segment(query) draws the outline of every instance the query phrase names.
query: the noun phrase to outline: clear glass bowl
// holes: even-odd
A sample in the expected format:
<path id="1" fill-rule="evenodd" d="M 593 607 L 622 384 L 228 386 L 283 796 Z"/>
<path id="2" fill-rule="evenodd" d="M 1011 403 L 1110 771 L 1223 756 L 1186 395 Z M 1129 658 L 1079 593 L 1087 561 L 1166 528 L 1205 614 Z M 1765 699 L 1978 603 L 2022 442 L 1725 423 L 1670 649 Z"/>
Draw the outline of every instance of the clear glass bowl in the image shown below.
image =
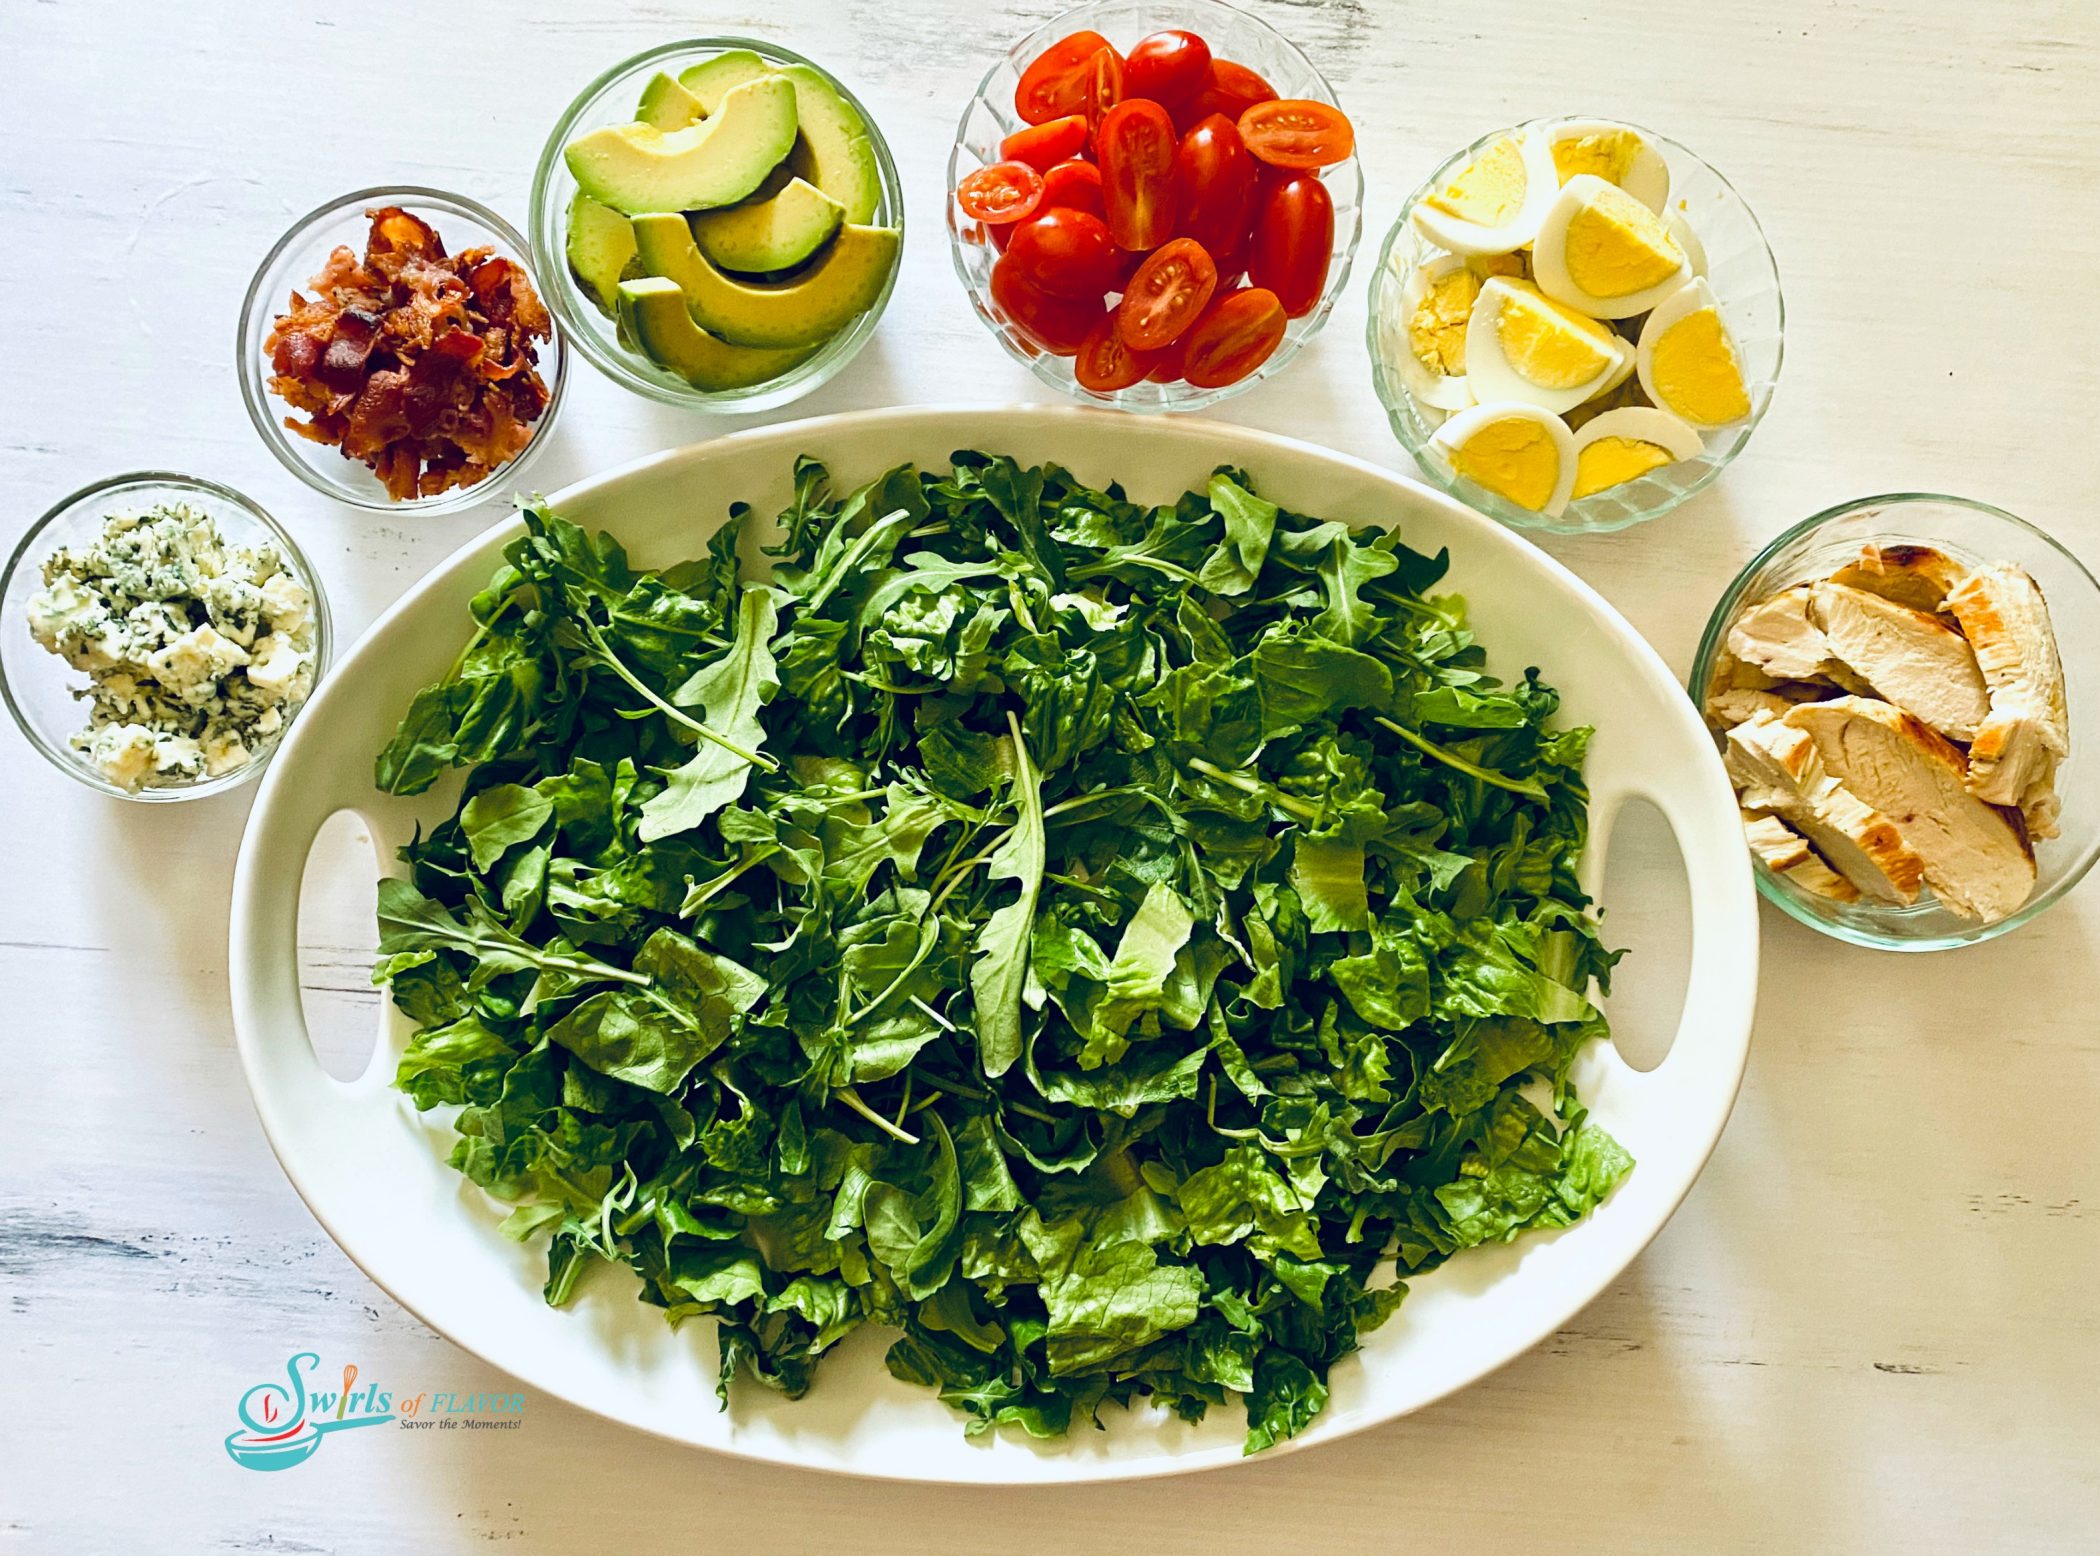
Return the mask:
<path id="1" fill-rule="evenodd" d="M 344 195 L 303 216 L 270 248 L 249 286 L 238 325 L 237 358 L 244 402 L 257 432 L 287 470 L 321 494 L 363 509 L 393 513 L 433 514 L 461 510 L 510 490 L 549 438 L 563 401 L 569 351 L 558 314 L 552 342 L 539 345 L 539 369 L 550 395 L 529 442 L 517 457 L 476 483 L 429 496 L 396 501 L 363 462 L 288 431 L 283 420 L 298 414 L 269 391 L 270 364 L 264 345 L 275 319 L 286 309 L 292 291 L 309 291 L 308 282 L 338 245 L 362 254 L 369 229 L 366 210 L 396 205 L 434 227 L 450 255 L 483 244 L 525 267 L 535 289 L 551 304 L 544 278 L 523 236 L 489 208 L 463 196 L 420 186 L 364 188 Z"/>
<path id="2" fill-rule="evenodd" d="M 1743 420 L 1704 433 L 1705 449 L 1698 457 L 1662 467 L 1647 476 L 1569 503 L 1558 518 L 1528 510 L 1446 469 L 1425 452 L 1432 435 L 1452 413 L 1418 402 L 1393 364 L 1408 348 L 1398 329 L 1402 287 L 1413 268 L 1441 252 L 1417 232 L 1411 219 L 1416 205 L 1494 140 L 1576 117 L 1560 115 L 1494 131 L 1445 159 L 1409 197 L 1381 248 L 1371 284 L 1367 338 L 1375 389 L 1396 435 L 1430 480 L 1481 512 L 1512 526 L 1568 534 L 1611 532 L 1661 517 L 1712 482 L 1743 449 L 1769 406 L 1783 357 L 1784 308 L 1776 263 L 1753 212 L 1723 176 L 1684 145 L 1650 130 L 1639 131 L 1662 150 L 1671 173 L 1670 209 L 1682 214 L 1705 251 L 1707 276 L 1739 353 L 1752 410 Z"/>
<path id="3" fill-rule="evenodd" d="M 1706 627 L 1688 685 L 1702 709 L 1730 626 L 1746 607 L 1794 584 L 1827 575 L 1857 557 L 1865 542 L 1929 544 L 1959 561 L 2017 563 L 2034 577 L 2048 604 L 2064 668 L 2073 749 L 2057 773 L 2061 836 L 2034 844 L 2038 873 L 2035 891 L 2017 913 L 1995 923 L 1979 924 L 1953 914 L 1928 897 L 1909 907 L 1867 903 L 1841 904 L 1802 890 L 1753 860 L 1758 889 L 1785 913 L 1814 929 L 1852 944 L 1897 951 L 1932 951 L 1971 945 L 2008 933 L 2042 914 L 2078 884 L 2100 855 L 2100 770 L 2085 743 L 2096 737 L 2089 720 L 2100 705 L 2100 584 L 2080 561 L 2043 531 L 2003 510 L 1973 500 L 1928 493 L 1896 493 L 1856 500 L 1821 512 L 1783 533 L 1748 564 L 1722 596 Z"/>
<path id="4" fill-rule="evenodd" d="M 991 67 L 963 112 L 947 168 L 946 218 L 954 266 L 980 319 L 1013 358 L 1027 366 L 1042 381 L 1082 401 L 1141 412 L 1195 411 L 1241 393 L 1281 371 L 1325 325 L 1346 284 L 1361 233 L 1363 178 L 1356 156 L 1321 171 L 1334 203 L 1334 246 L 1322 295 L 1308 315 L 1288 322 L 1283 341 L 1259 369 L 1236 383 L 1214 388 L 1146 382 L 1114 392 L 1094 392 L 1078 384 L 1071 359 L 1044 353 L 1021 336 L 991 296 L 990 275 L 998 254 L 984 225 L 962 215 L 953 193 L 960 179 L 975 168 L 998 160 L 1001 140 L 1023 126 L 1014 108 L 1014 92 L 1022 72 L 1045 47 L 1078 30 L 1094 30 L 1123 50 L 1153 31 L 1177 27 L 1201 33 L 1217 56 L 1241 62 L 1264 77 L 1281 97 L 1339 105 L 1331 85 L 1300 49 L 1262 19 L 1220 0 L 1097 0 L 1060 13 L 1019 40 Z"/>
<path id="5" fill-rule="evenodd" d="M 101 533 L 108 515 L 165 501 L 185 504 L 209 514 L 228 543 L 253 546 L 268 542 L 311 593 L 315 618 L 315 685 L 327 673 L 332 651 L 332 629 L 327 599 L 319 577 L 290 535 L 261 507 L 241 493 L 211 481 L 172 472 L 149 471 L 114 476 L 78 490 L 45 513 L 19 541 L 0 576 L 0 692 L 22 733 L 54 766 L 91 789 L 121 799 L 153 803 L 190 800 L 236 788 L 255 779 L 305 705 L 290 709 L 277 736 L 246 766 L 187 784 L 129 791 L 111 782 L 68 745 L 68 736 L 88 725 L 86 706 L 74 693 L 86 685 L 85 677 L 32 639 L 27 622 L 28 599 L 42 588 L 43 561 L 62 548 L 90 543 Z"/>
<path id="6" fill-rule="evenodd" d="M 535 171 L 530 200 L 529 224 L 553 312 L 582 355 L 609 377 L 631 391 L 673 405 L 726 414 L 744 414 L 778 408 L 815 391 L 842 370 L 870 340 L 895 288 L 906 220 L 903 189 L 889 146 L 870 111 L 848 88 L 820 64 L 778 44 L 736 35 L 682 40 L 661 45 L 617 63 L 596 78 L 565 109 L 548 136 Z M 875 303 L 813 354 L 782 375 L 751 387 L 713 392 L 701 390 L 621 342 L 615 321 L 597 308 L 570 270 L 566 260 L 566 211 L 577 189 L 561 153 L 572 138 L 602 127 L 633 122 L 642 87 L 659 71 L 671 72 L 731 50 L 750 50 L 772 64 L 808 66 L 822 76 L 863 120 L 876 157 L 882 193 L 871 225 L 895 227 L 900 233 L 900 257 Z"/>

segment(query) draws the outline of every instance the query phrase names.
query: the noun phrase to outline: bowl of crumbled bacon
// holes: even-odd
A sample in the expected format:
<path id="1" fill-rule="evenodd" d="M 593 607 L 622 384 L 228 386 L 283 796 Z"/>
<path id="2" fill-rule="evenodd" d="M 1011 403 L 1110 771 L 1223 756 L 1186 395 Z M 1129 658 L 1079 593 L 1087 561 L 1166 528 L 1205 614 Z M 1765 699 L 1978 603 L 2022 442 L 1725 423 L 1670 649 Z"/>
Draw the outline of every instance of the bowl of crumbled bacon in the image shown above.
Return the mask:
<path id="1" fill-rule="evenodd" d="M 428 188 L 364 189 L 331 202 L 296 223 L 270 251 L 250 287 L 239 326 L 240 370 L 246 406 L 259 433 L 292 473 L 329 497 L 370 509 L 440 511 L 466 507 L 486 495 L 482 484 L 499 470 L 513 480 L 549 432 L 559 404 L 568 354 L 528 270 L 526 241 L 493 212 L 471 200 Z"/>

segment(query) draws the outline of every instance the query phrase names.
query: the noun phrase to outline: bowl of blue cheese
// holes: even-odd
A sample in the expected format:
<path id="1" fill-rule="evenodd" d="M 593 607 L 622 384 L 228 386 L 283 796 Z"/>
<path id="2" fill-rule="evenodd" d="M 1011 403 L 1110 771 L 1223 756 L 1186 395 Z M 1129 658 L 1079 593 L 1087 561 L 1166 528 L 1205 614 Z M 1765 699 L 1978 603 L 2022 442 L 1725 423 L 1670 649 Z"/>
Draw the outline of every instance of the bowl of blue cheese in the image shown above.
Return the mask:
<path id="1" fill-rule="evenodd" d="M 90 788 L 124 799 L 163 803 L 221 792 L 256 778 L 325 670 L 331 645 L 327 606 L 313 571 L 291 537 L 258 504 L 227 486 L 169 472 L 140 472 L 97 482 L 57 504 L 24 535 L 0 577 L 0 693 L 24 734 L 53 764 Z"/>

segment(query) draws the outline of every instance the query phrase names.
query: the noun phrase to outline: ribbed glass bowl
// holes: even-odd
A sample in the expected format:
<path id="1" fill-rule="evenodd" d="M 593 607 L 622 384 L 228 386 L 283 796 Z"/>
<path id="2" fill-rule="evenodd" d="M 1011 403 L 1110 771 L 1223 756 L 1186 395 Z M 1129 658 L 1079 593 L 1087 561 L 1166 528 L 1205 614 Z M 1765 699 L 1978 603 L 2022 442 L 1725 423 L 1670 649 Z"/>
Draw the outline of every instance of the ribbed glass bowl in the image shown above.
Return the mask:
<path id="1" fill-rule="evenodd" d="M 1374 386 L 1395 434 L 1429 479 L 1470 506 L 1508 525 L 1570 535 L 1617 531 L 1661 517 L 1710 484 L 1747 444 L 1771 401 L 1783 357 L 1784 307 L 1776 263 L 1753 211 L 1721 174 L 1679 142 L 1647 129 L 1640 130 L 1665 156 L 1671 172 L 1670 210 L 1681 213 L 1705 251 L 1707 278 L 1737 347 L 1751 406 L 1750 414 L 1735 423 L 1703 433 L 1705 449 L 1698 457 L 1665 466 L 1646 476 L 1569 503 L 1557 518 L 1526 509 L 1447 469 L 1426 451 L 1431 435 L 1452 414 L 1416 400 L 1395 364 L 1407 348 L 1400 316 L 1404 284 L 1413 269 L 1442 252 L 1416 231 L 1411 217 L 1417 204 L 1493 141 L 1575 117 L 1563 115 L 1493 131 L 1444 160 L 1409 197 L 1382 244 L 1371 282 L 1367 331 Z M 1617 322 L 1638 330 L 1639 318 Z"/>
<path id="2" fill-rule="evenodd" d="M 2100 584 L 2080 561 L 2043 531 L 2003 510 L 1972 500 L 1930 493 L 1896 493 L 1856 500 L 1821 512 L 1783 533 L 1747 565 L 1717 603 L 1703 636 L 1687 688 L 1703 709 L 1730 626 L 1747 607 L 1797 583 L 1828 575 L 1858 557 L 1863 544 L 1922 543 L 1968 563 L 2007 562 L 2021 566 L 2037 581 L 2049 608 L 2064 668 L 2073 749 L 2057 771 L 2061 836 L 2034 844 L 2038 874 L 2034 893 L 2016 913 L 1995 923 L 1981 925 L 1952 913 L 1926 895 L 1909 908 L 1862 901 L 1845 905 L 1800 889 L 1752 859 L 1761 894 L 1794 919 L 1836 939 L 1878 949 L 1919 952 L 1973 945 L 2013 931 L 2047 911 L 2075 887 L 2100 856 L 2100 768 L 2084 743 L 2094 737 L 2088 721 L 2100 703 Z"/>
<path id="3" fill-rule="evenodd" d="M 490 208 L 465 196 L 420 186 L 362 188 L 335 199 L 300 218 L 267 253 L 248 288 L 238 324 L 237 357 L 242 394 L 251 421 L 270 450 L 293 475 L 327 497 L 367 510 L 420 515 L 458 511 L 513 490 L 529 463 L 548 442 L 563 402 L 569 351 L 558 313 L 552 341 L 537 344 L 539 371 L 550 396 L 527 444 L 518 456 L 477 482 L 428 496 L 394 501 L 367 466 L 336 448 L 291 433 L 284 424 L 286 417 L 305 418 L 267 389 L 272 370 L 264 344 L 277 317 L 287 309 L 292 292 L 310 293 L 309 278 L 319 271 L 335 247 L 346 246 L 362 256 L 369 229 L 367 210 L 397 205 L 434 228 L 449 255 L 482 245 L 525 267 L 534 289 L 551 305 L 546 279 L 523 236 Z"/>
<path id="4" fill-rule="evenodd" d="M 186 784 L 129 791 L 111 782 L 68 744 L 69 735 L 88 726 L 87 705 L 74 694 L 86 686 L 86 677 L 32 639 L 28 624 L 28 600 L 43 588 L 42 565 L 56 551 L 96 540 L 111 513 L 140 510 L 158 502 L 181 503 L 209 514 L 228 543 L 253 546 L 268 542 L 310 592 L 315 616 L 314 682 L 317 687 L 329 666 L 333 640 L 327 598 L 318 575 L 289 534 L 262 507 L 235 490 L 204 479 L 171 472 L 149 471 L 114 476 L 78 490 L 47 511 L 19 541 L 0 576 L 0 692 L 24 737 L 58 769 L 96 792 L 126 800 L 165 803 L 196 799 L 234 789 L 256 778 L 306 704 L 290 710 L 269 745 L 244 767 Z"/>
<path id="5" fill-rule="evenodd" d="M 657 46 L 613 65 L 584 88 L 557 120 L 546 141 L 533 177 L 528 222 L 551 309 L 582 356 L 624 388 L 661 402 L 719 414 L 745 414 L 778 408 L 813 392 L 841 371 L 870 340 L 893 292 L 899 270 L 906 211 L 902 185 L 887 142 L 868 108 L 841 82 L 817 62 L 774 43 L 737 35 L 685 39 Z M 878 166 L 882 195 L 871 224 L 900 230 L 900 259 L 874 305 L 791 370 L 759 385 L 724 391 L 703 391 L 622 342 L 616 321 L 598 308 L 571 271 L 566 260 L 566 214 L 577 187 L 566 166 L 562 150 L 574 138 L 599 128 L 634 122 L 641 89 L 659 71 L 672 73 L 731 50 L 750 50 L 772 64 L 809 66 L 825 79 L 865 123 Z"/>
<path id="6" fill-rule="evenodd" d="M 1071 358 L 1047 354 L 1023 338 L 991 296 L 991 269 L 999 254 L 983 224 L 963 215 L 954 196 L 959 180 L 977 167 L 998 161 L 1001 140 L 1023 126 L 1013 104 L 1020 74 L 1047 46 L 1078 30 L 1095 30 L 1122 51 L 1154 31 L 1176 27 L 1200 33 L 1218 57 L 1232 59 L 1258 72 L 1283 98 L 1315 100 L 1339 106 L 1331 85 L 1303 52 L 1264 20 L 1220 0 L 1099 0 L 1062 12 L 1019 40 L 991 67 L 963 112 L 947 168 L 946 220 L 954 266 L 977 315 L 1008 353 L 1044 382 L 1081 401 L 1140 412 L 1193 412 L 1233 396 L 1280 372 L 1324 326 L 1347 282 L 1361 233 L 1363 176 L 1356 156 L 1320 171 L 1334 203 L 1334 244 L 1323 294 L 1308 315 L 1288 322 L 1283 341 L 1261 367 L 1240 381 L 1215 388 L 1147 381 L 1116 392 L 1094 392 L 1077 383 Z"/>

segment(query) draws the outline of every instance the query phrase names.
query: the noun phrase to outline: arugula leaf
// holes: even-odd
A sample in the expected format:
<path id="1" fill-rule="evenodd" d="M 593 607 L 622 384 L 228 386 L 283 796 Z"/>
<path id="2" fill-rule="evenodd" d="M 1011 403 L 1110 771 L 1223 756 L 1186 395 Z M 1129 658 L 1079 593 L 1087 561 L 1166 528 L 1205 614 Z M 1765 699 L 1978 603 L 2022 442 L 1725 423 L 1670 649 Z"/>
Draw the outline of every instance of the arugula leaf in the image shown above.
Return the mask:
<path id="1" fill-rule="evenodd" d="M 776 663 L 768 645 L 778 622 L 773 592 L 763 588 L 745 589 L 739 605 L 736 637 L 728 654 L 690 676 L 669 698 L 674 706 L 701 708 L 706 725 L 716 734 L 700 741 L 692 759 L 666 774 L 666 788 L 642 804 L 639 835 L 646 842 L 694 828 L 720 807 L 741 798 L 753 767 L 749 753 L 758 751 L 767 737 L 758 712 L 779 688 Z"/>
<path id="2" fill-rule="evenodd" d="M 1028 946 L 1046 862 L 1046 843 L 1040 782 L 1017 722 L 1008 714 L 1014 769 L 1012 792 L 1019 813 L 1016 822 L 987 862 L 986 874 L 993 879 L 1013 879 L 1021 888 L 1015 900 L 987 915 L 975 940 L 976 959 L 970 974 L 979 1062 L 986 1077 L 996 1078 L 1006 1072 L 1021 1055 L 1020 1003 L 1028 966 Z"/>

